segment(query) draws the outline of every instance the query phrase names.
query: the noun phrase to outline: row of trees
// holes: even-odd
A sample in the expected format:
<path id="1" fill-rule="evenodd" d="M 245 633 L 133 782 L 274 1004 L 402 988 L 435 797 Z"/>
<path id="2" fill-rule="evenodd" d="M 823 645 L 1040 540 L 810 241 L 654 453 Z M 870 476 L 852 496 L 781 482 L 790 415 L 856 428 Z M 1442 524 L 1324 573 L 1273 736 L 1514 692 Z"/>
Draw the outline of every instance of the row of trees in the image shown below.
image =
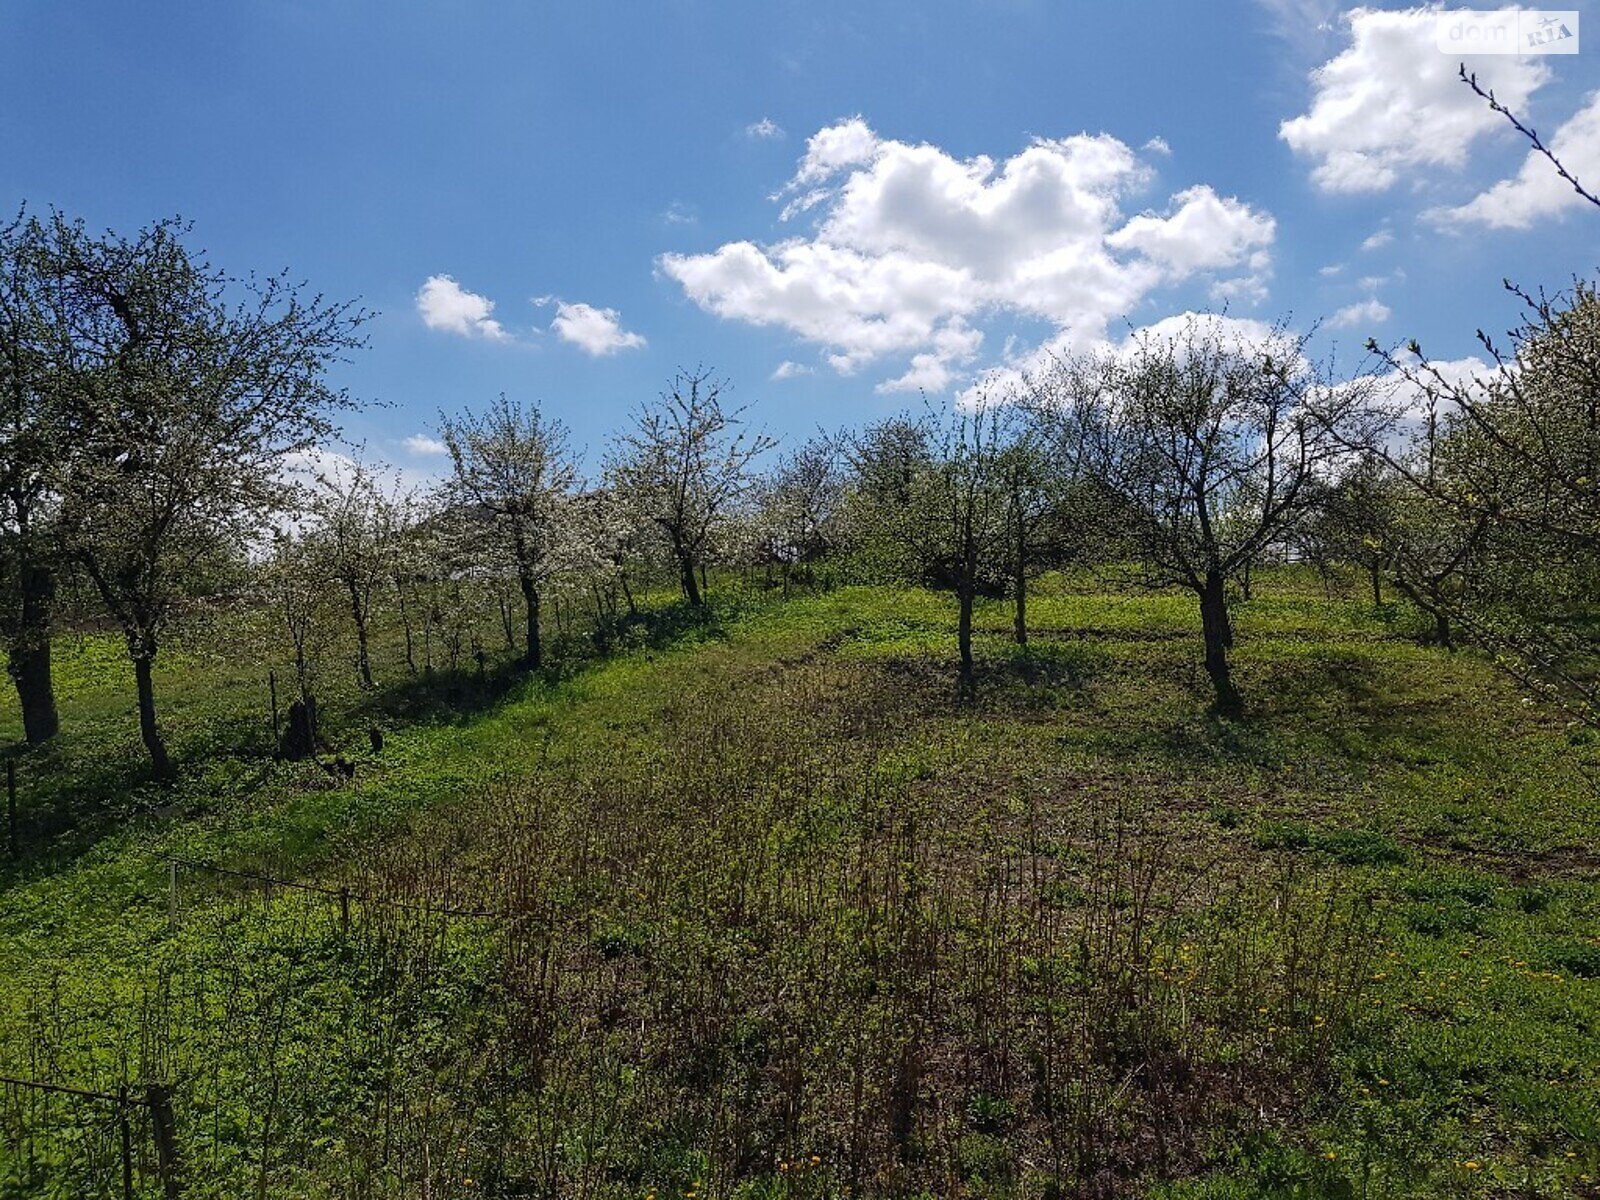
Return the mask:
<path id="1" fill-rule="evenodd" d="M 561 423 L 503 399 L 484 411 L 440 418 L 453 472 L 435 496 L 401 496 L 370 466 L 328 453 L 351 399 L 328 381 L 330 367 L 361 346 L 368 314 L 351 304 L 333 303 L 282 276 L 234 278 L 187 245 L 189 228 L 177 220 L 160 221 L 131 238 L 91 234 L 79 221 L 22 214 L 0 229 L 0 628 L 29 743 L 47 742 L 58 731 L 50 648 L 66 584 L 77 607 L 121 630 L 135 678 L 141 734 L 158 777 L 173 769 L 157 713 L 153 668 L 171 623 L 193 598 L 245 584 L 271 613 L 292 657 L 306 709 L 331 602 L 344 608 L 353 629 L 359 682 L 374 686 L 368 634 L 374 611 L 394 602 L 405 630 L 408 663 L 437 629 L 451 643 L 447 591 L 469 580 L 516 584 L 523 611 L 523 664 L 541 666 L 541 597 L 558 578 L 628 595 L 628 568 L 663 554 L 674 564 L 689 601 L 696 605 L 714 539 L 754 485 L 750 467 L 773 443 L 744 430 L 709 373 L 685 374 L 659 403 L 646 406 L 606 460 L 606 487 L 584 491 Z"/>
<path id="2" fill-rule="evenodd" d="M 310 711 L 322 650 L 332 639 L 334 608 L 343 608 L 355 648 L 355 669 L 362 688 L 374 687 L 369 642 L 375 611 L 387 607 L 398 617 L 409 671 L 432 671 L 435 640 L 453 667 L 470 636 L 469 592 L 493 596 L 507 645 L 527 671 L 544 667 L 545 608 L 550 599 L 590 609 L 597 627 L 616 617 L 620 604 L 637 613 L 634 585 L 640 574 L 671 569 L 690 605 L 701 606 L 707 564 L 733 557 L 725 544 L 758 484 L 752 461 L 772 448 L 772 440 L 740 428 L 740 413 L 723 405 L 723 385 L 704 370 L 681 374 L 657 402 L 642 406 L 607 454 L 600 485 L 585 486 L 566 426 L 538 409 L 501 396 L 483 411 L 441 414 L 438 429 L 452 464 L 449 476 L 428 492 L 404 492 L 368 463 L 328 454 L 297 490 L 293 517 L 277 531 L 262 570 L 257 572 L 291 650 L 301 702 Z"/>
<path id="3" fill-rule="evenodd" d="M 1584 622 L 1595 584 L 1600 461 L 1600 298 L 1584 283 L 1560 298 L 1522 296 L 1528 315 L 1504 349 L 1484 338 L 1500 369 L 1485 377 L 1454 377 L 1412 349 L 1376 355 L 1374 372 L 1345 382 L 1311 359 L 1305 337 L 1203 315 L 1116 349 L 1056 359 L 1027 378 L 941 413 L 931 409 L 808 441 L 780 455 L 704 369 L 681 374 L 612 440 L 589 484 L 560 421 L 503 397 L 482 411 L 440 415 L 451 474 L 429 495 L 400 494 L 374 466 L 328 454 L 349 397 L 327 383 L 328 368 L 360 344 L 365 312 L 312 295 L 282 277 L 231 279 L 186 246 L 184 225 L 162 221 L 131 239 L 89 234 L 76 222 L 23 215 L 0 231 L 0 566 L 4 639 L 30 742 L 56 733 L 49 647 L 60 582 L 69 581 L 122 631 L 136 680 L 141 732 L 158 775 L 172 769 L 157 717 L 152 668 L 168 626 L 192 596 L 241 577 L 275 619 L 307 708 L 336 609 L 353 638 L 359 684 L 374 687 L 370 633 L 376 611 L 398 615 L 409 669 L 431 666 L 436 633 L 456 661 L 463 586 L 495 597 L 507 641 L 528 670 L 544 665 L 545 603 L 588 597 L 597 621 L 628 604 L 641 569 L 671 572 L 690 606 L 704 605 L 707 564 L 757 564 L 792 582 L 826 561 L 861 578 L 912 580 L 953 594 L 962 690 L 974 688 L 973 608 L 980 595 L 1011 597 L 1015 640 L 1026 643 L 1029 579 L 1061 565 L 1135 564 L 1147 585 L 1193 593 L 1218 711 L 1231 717 L 1244 707 L 1232 673 L 1233 605 L 1264 558 L 1356 563 L 1369 574 L 1376 602 L 1389 582 L 1431 617 L 1442 645 L 1470 638 L 1523 678 L 1593 715 L 1600 707 L 1588 676 Z"/>

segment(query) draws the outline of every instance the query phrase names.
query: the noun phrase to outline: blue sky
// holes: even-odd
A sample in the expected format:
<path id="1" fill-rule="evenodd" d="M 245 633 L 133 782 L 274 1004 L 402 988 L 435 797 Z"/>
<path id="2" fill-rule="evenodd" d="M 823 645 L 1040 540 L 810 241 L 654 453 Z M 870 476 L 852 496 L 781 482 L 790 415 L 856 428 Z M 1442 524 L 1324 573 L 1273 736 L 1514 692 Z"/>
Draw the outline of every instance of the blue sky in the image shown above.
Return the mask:
<path id="1" fill-rule="evenodd" d="M 561 415 L 594 459 L 610 431 L 681 364 L 712 363 L 770 431 L 790 437 L 956 396 L 984 371 L 1024 368 L 1041 347 L 1091 345 L 1187 309 L 1226 305 L 1240 319 L 1316 321 L 1352 370 L 1368 333 L 1388 342 L 1415 336 L 1442 359 L 1470 355 L 1474 328 L 1503 329 L 1515 314 L 1498 289 L 1502 277 L 1553 288 L 1600 265 L 1600 220 L 1528 162 L 1524 145 L 1453 80 L 1457 58 L 1437 50 L 1433 10 L 1348 11 L 1313 0 L 1093 5 L 1020 0 L 841 3 L 421 3 L 0 0 L 0 203 L 52 206 L 119 231 L 180 212 L 218 263 L 233 271 L 289 269 L 332 297 L 357 297 L 377 312 L 369 348 L 339 374 L 356 396 L 386 402 L 349 422 L 371 453 L 423 475 L 441 464 L 406 440 L 431 430 L 437 410 L 479 405 L 501 390 Z M 1580 6 L 1590 45 L 1577 55 L 1478 57 L 1471 62 L 1595 184 L 1600 184 L 1600 24 L 1593 2 Z"/>

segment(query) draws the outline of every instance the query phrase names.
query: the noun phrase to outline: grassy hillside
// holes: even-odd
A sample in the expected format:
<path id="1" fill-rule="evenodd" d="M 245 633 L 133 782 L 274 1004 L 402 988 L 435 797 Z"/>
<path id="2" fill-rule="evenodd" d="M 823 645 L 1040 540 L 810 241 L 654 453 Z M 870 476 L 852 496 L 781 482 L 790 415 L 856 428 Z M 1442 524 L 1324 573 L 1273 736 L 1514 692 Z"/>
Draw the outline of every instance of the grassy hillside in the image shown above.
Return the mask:
<path id="1" fill-rule="evenodd" d="M 608 657 L 541 680 L 457 678 L 333 705 L 347 746 L 378 720 L 388 739 L 347 781 L 265 758 L 263 682 L 224 650 L 173 656 L 162 679 L 189 766 L 175 793 L 141 786 L 123 665 L 93 639 L 65 648 L 62 746 L 25 769 L 37 843 L 0 892 L 0 1073 L 112 1091 L 125 1080 L 171 1081 L 190 1194 L 224 1196 L 819 1196 L 835 1194 L 1298 1196 L 1586 1195 L 1600 1176 L 1600 810 L 1589 738 L 1475 659 L 1418 646 L 1411 619 L 1286 579 L 1265 582 L 1237 614 L 1244 723 L 1208 718 L 1193 606 L 1181 597 L 1044 587 L 1033 603 L 1034 645 L 1012 648 L 1004 606 L 981 610 L 979 697 L 957 702 L 950 604 L 927 593 L 873 588 L 722 606 L 704 623 L 663 608 Z M 0 1091 L 0 1196 L 115 1194 L 116 1127 L 89 1101 Z M 329 892 L 295 892 L 185 867 L 169 877 L 166 855 L 327 885 Z"/>

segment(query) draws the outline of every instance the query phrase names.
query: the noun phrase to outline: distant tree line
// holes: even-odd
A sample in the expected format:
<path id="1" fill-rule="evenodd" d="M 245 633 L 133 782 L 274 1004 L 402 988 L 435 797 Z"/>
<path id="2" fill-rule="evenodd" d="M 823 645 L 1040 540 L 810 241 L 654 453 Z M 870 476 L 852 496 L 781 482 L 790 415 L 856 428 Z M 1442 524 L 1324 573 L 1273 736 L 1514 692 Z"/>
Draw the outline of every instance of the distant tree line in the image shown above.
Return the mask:
<path id="1" fill-rule="evenodd" d="M 588 482 L 562 423 L 504 395 L 479 410 L 439 414 L 450 475 L 426 494 L 400 490 L 380 464 L 332 451 L 353 400 L 328 382 L 329 368 L 360 347 L 367 312 L 317 296 L 283 276 L 232 278 L 187 245 L 187 225 L 163 220 L 131 237 L 89 233 L 79 221 L 22 214 L 0 230 L 0 628 L 29 743 L 57 733 L 50 645 L 66 604 L 120 630 L 133 671 L 141 735 L 157 776 L 172 772 L 151 672 L 169 629 L 193 598 L 221 586 L 247 589 L 292 665 L 296 699 L 310 715 L 332 641 L 349 638 L 358 686 L 376 687 L 369 641 L 378 615 L 399 627 L 408 673 L 484 658 L 474 615 L 490 602 L 507 648 L 528 671 L 546 666 L 546 627 L 580 608 L 599 626 L 636 606 L 643 579 L 672 578 L 686 606 L 705 606 L 713 568 L 744 567 L 787 589 L 828 578 L 912 582 L 952 595 L 960 690 L 977 687 L 972 621 L 980 598 L 1008 598 L 1014 642 L 1027 645 L 1029 584 L 1043 570 L 1118 564 L 1148 586 L 1192 594 L 1217 713 L 1237 717 L 1246 703 L 1234 676 L 1235 611 L 1262 562 L 1291 560 L 1360 570 L 1376 605 L 1397 593 L 1426 615 L 1440 646 L 1477 645 L 1513 674 L 1592 721 L 1600 718 L 1591 628 L 1600 566 L 1600 294 L 1582 280 L 1558 297 L 1516 293 L 1526 312 L 1504 345 L 1480 335 L 1497 368 L 1476 378 L 1447 373 L 1413 347 L 1373 351 L 1367 373 L 1340 381 L 1285 324 L 1248 336 L 1246 324 L 1204 314 L 1112 349 L 1061 357 L 1007 385 L 981 386 L 959 403 L 815 437 L 785 450 L 749 424 L 723 381 L 704 368 L 682 372 L 611 440 Z"/>

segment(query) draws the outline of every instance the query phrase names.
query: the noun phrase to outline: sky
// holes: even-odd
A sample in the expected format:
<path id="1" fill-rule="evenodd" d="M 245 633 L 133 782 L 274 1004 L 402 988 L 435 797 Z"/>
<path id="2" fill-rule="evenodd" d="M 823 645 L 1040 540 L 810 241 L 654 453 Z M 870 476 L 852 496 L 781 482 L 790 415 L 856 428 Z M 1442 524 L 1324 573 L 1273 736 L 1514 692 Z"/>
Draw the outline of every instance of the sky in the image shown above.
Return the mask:
<path id="1" fill-rule="evenodd" d="M 593 469 L 611 433 L 682 368 L 712 367 L 755 423 L 786 440 L 964 396 L 977 380 L 1014 378 L 1042 355 L 1115 343 L 1186 310 L 1312 329 L 1341 372 L 1360 370 L 1368 336 L 1390 346 L 1415 338 L 1439 360 L 1471 356 L 1477 328 L 1502 333 L 1517 317 L 1501 280 L 1556 290 L 1600 268 L 1600 213 L 1582 203 L 1455 75 L 1463 60 L 1595 190 L 1600 188 L 1600 2 L 1579 4 L 1578 53 L 1472 55 L 1441 49 L 1439 8 L 1343 8 L 1317 0 L 1092 4 L 1021 0 L 507 2 L 0 0 L 0 206 L 56 209 L 120 233 L 180 213 L 215 264 L 235 273 L 287 271 L 320 292 L 373 310 L 368 344 L 335 378 L 368 407 L 347 419 L 347 439 L 419 480 L 443 470 L 437 414 L 482 406 L 500 392 L 562 418 Z"/>

